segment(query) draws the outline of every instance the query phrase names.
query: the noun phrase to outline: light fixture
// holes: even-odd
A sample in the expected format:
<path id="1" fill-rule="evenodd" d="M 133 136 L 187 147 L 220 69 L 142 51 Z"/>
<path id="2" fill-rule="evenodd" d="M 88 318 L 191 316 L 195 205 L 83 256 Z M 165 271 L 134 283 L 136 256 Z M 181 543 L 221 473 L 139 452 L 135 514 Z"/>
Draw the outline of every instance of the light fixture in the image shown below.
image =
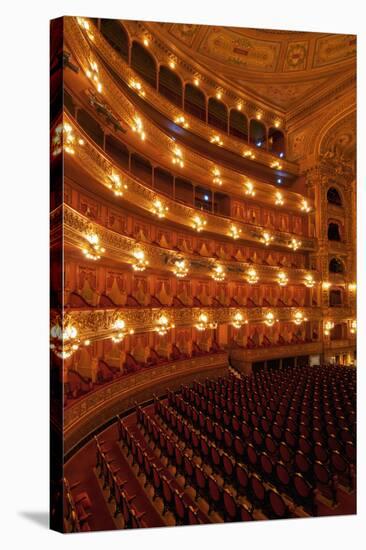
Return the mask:
<path id="1" fill-rule="evenodd" d="M 221 89 L 218 89 L 216 93 L 216 97 L 219 101 L 220 99 L 221 101 L 223 92 Z"/>
<path id="2" fill-rule="evenodd" d="M 225 279 L 226 275 L 226 274 L 225 270 L 221 264 L 219 264 L 213 267 L 212 275 L 212 278 L 216 281 L 222 281 Z"/>
<path id="3" fill-rule="evenodd" d="M 181 116 L 177 116 L 174 121 L 175 121 L 176 124 L 181 126 L 185 128 L 187 128 L 189 127 L 189 123 L 188 123 L 183 115 L 179 115 Z"/>
<path id="4" fill-rule="evenodd" d="M 219 169 L 218 168 L 214 168 L 213 171 L 213 180 L 212 180 L 214 184 L 216 184 L 220 186 L 222 185 L 223 181 L 221 178 L 221 173 Z"/>
<path id="5" fill-rule="evenodd" d="M 183 154 L 180 148 L 176 147 L 175 148 L 173 152 L 172 162 L 174 165 L 176 164 L 182 168 L 184 167 Z"/>
<path id="6" fill-rule="evenodd" d="M 246 276 L 248 284 L 255 284 L 258 282 L 259 278 L 255 269 L 254 268 L 250 268 L 247 272 Z"/>
<path id="7" fill-rule="evenodd" d="M 242 102 L 238 102 L 237 105 L 237 110 L 240 111 L 242 110 Z"/>
<path id="8" fill-rule="evenodd" d="M 208 321 L 208 317 L 205 313 L 201 313 L 198 318 L 198 322 L 195 325 L 196 329 L 200 331 L 204 331 L 208 329 L 216 329 L 217 327 L 217 323 L 215 322 L 210 322 Z"/>
<path id="9" fill-rule="evenodd" d="M 193 219 L 193 227 L 197 232 L 201 232 L 207 224 L 207 221 L 202 217 L 198 215 L 196 215 Z"/>
<path id="10" fill-rule="evenodd" d="M 288 277 L 285 272 L 282 271 L 278 273 L 277 277 L 277 281 L 280 287 L 281 286 L 286 286 L 288 282 Z"/>
<path id="11" fill-rule="evenodd" d="M 86 76 L 92 81 L 96 88 L 99 93 L 103 92 L 102 91 L 102 85 L 99 79 L 99 69 L 97 64 L 95 61 L 91 61 L 93 62 L 90 62 L 90 67 L 91 68 L 86 71 Z"/>
<path id="12" fill-rule="evenodd" d="M 158 198 L 156 198 L 153 203 L 152 210 L 151 210 L 153 214 L 154 214 L 159 218 L 164 218 L 166 213 L 169 209 L 168 206 L 165 206 L 162 201 Z"/>
<path id="13" fill-rule="evenodd" d="M 284 201 L 283 194 L 281 192 L 277 191 L 275 195 L 275 204 L 280 206 L 284 205 Z"/>
<path id="14" fill-rule="evenodd" d="M 281 124 L 282 123 L 278 120 L 277 119 L 274 123 L 274 126 L 277 128 L 279 128 Z"/>
<path id="15" fill-rule="evenodd" d="M 177 278 L 184 278 L 188 273 L 189 269 L 188 262 L 184 259 L 179 259 L 174 262 L 175 269 L 174 267 L 174 272 Z"/>
<path id="16" fill-rule="evenodd" d="M 234 328 L 240 329 L 244 324 L 248 324 L 248 320 L 245 320 L 244 317 L 241 312 L 236 312 L 232 319 L 232 323 L 231 323 Z"/>
<path id="17" fill-rule="evenodd" d="M 272 241 L 273 241 L 274 237 L 268 232 L 263 232 L 261 239 L 261 242 L 264 243 L 265 246 L 269 246 Z"/>
<path id="18" fill-rule="evenodd" d="M 313 276 L 311 274 L 307 274 L 304 279 L 304 285 L 308 288 L 313 288 L 315 284 L 315 282 Z"/>
<path id="19" fill-rule="evenodd" d="M 61 315 L 57 316 L 50 330 L 50 349 L 61 359 L 68 359 L 74 352 L 78 350 L 80 343 L 77 326 L 73 324 L 72 318 L 67 313 L 63 316 Z"/>
<path id="20" fill-rule="evenodd" d="M 275 160 L 271 162 L 270 167 L 274 169 L 281 170 L 282 168 L 282 166 L 280 162 Z"/>
<path id="21" fill-rule="evenodd" d="M 164 315 L 161 315 L 157 321 L 156 322 L 155 330 L 159 335 L 160 336 L 165 336 L 168 332 L 170 330 L 176 326 L 168 321 L 170 320 Z"/>
<path id="22" fill-rule="evenodd" d="M 175 70 L 176 66 L 176 62 L 174 58 L 171 58 L 169 61 L 169 67 L 173 70 Z"/>
<path id="23" fill-rule="evenodd" d="M 241 229 L 234 225 L 231 225 L 230 228 L 229 233 L 231 237 L 235 240 L 239 239 L 242 231 Z"/>
<path id="24" fill-rule="evenodd" d="M 308 203 L 307 200 L 303 199 L 301 205 L 301 209 L 302 211 L 307 213 L 310 212 L 311 208 Z"/>
<path id="25" fill-rule="evenodd" d="M 113 323 L 112 328 L 114 332 L 112 336 L 111 335 L 111 340 L 115 343 L 121 343 L 124 338 L 127 334 L 133 334 L 134 330 L 133 329 L 127 330 L 126 328 L 125 321 L 122 319 L 118 319 Z"/>
<path id="26" fill-rule="evenodd" d="M 265 314 L 265 316 L 264 323 L 268 326 L 270 327 L 274 325 L 277 321 L 278 323 L 278 319 L 276 319 L 273 312 L 270 311 Z"/>
<path id="27" fill-rule="evenodd" d="M 149 47 L 149 39 L 146 37 L 143 38 L 143 43 L 145 47 Z"/>
<path id="28" fill-rule="evenodd" d="M 85 18 L 81 17 L 77 17 L 77 21 L 81 28 L 87 33 L 88 37 L 92 40 L 94 40 L 94 36 L 92 32 L 90 30 L 90 25 L 88 21 Z"/>
<path id="29" fill-rule="evenodd" d="M 332 321 L 326 321 L 324 325 L 324 333 L 327 337 L 328 336 L 330 335 L 330 331 L 334 328 L 334 322 Z"/>
<path id="30" fill-rule="evenodd" d="M 112 190 L 116 196 L 123 196 L 123 190 L 127 190 L 127 186 L 126 184 L 122 184 L 120 177 L 118 174 L 112 173 L 112 174 L 108 175 L 109 180 L 107 183 L 108 188 Z"/>
<path id="31" fill-rule="evenodd" d="M 276 182 L 278 183 L 276 184 L 282 184 L 282 178 L 277 178 Z"/>
<path id="32" fill-rule="evenodd" d="M 130 82 L 130 86 L 139 93 L 139 95 L 143 96 L 143 97 L 145 96 L 145 92 L 143 88 L 141 83 L 137 80 L 135 79 L 131 79 Z"/>
<path id="33" fill-rule="evenodd" d="M 83 236 L 87 242 L 83 247 L 82 250 L 83 253 L 86 258 L 96 261 L 101 258 L 101 254 L 105 252 L 105 250 L 100 244 L 100 240 L 98 235 L 91 230 L 90 230 Z"/>
<path id="34" fill-rule="evenodd" d="M 220 137 L 219 135 L 215 135 L 210 138 L 210 142 L 213 144 L 215 144 L 221 147 L 222 145 L 223 147 L 223 142 Z"/>
<path id="35" fill-rule="evenodd" d="M 256 193 L 254 189 L 254 186 L 252 182 L 248 181 L 245 184 L 245 189 L 246 187 L 245 193 L 247 196 L 251 196 L 254 197 Z"/>
<path id="36" fill-rule="evenodd" d="M 348 287 L 349 291 L 354 292 L 355 292 L 357 287 L 356 283 L 349 283 Z"/>
<path id="37" fill-rule="evenodd" d="M 55 156 L 59 155 L 62 151 L 62 149 L 69 154 L 74 155 L 75 153 L 75 142 L 76 142 L 72 126 L 66 122 L 59 125 L 55 128 L 52 140 L 52 155 Z M 79 139 L 78 142 L 79 145 L 83 145 L 85 140 Z"/>
<path id="38" fill-rule="evenodd" d="M 256 118 L 257 120 L 261 120 L 262 116 L 262 114 L 259 110 L 256 114 Z"/>
<path id="39" fill-rule="evenodd" d="M 328 290 L 330 288 L 331 284 L 330 282 L 323 282 L 322 285 L 322 287 L 324 290 Z"/>
<path id="40" fill-rule="evenodd" d="M 134 119 L 134 123 L 132 126 L 132 131 L 136 133 L 140 136 L 140 137 L 143 142 L 146 138 L 146 134 L 144 130 L 142 119 L 138 116 L 135 116 Z"/>
<path id="41" fill-rule="evenodd" d="M 357 330 L 357 322 L 356 320 L 352 320 L 350 324 L 350 332 L 351 334 L 355 334 Z"/>
<path id="42" fill-rule="evenodd" d="M 148 265 L 149 264 L 148 260 L 145 259 L 145 254 L 143 250 L 139 248 L 133 252 L 133 255 L 136 261 L 132 264 L 132 266 L 133 270 L 138 271 L 144 271 Z"/>
<path id="43" fill-rule="evenodd" d="M 301 325 L 302 323 L 307 321 L 308 319 L 304 317 L 303 313 L 300 311 L 296 311 L 293 318 L 293 322 L 297 325 Z"/>
<path id="44" fill-rule="evenodd" d="M 291 247 L 295 252 L 301 245 L 303 243 L 295 238 L 292 238 L 288 246 L 289 246 L 290 249 Z"/>
<path id="45" fill-rule="evenodd" d="M 200 79 L 197 77 L 195 77 L 194 80 L 194 85 L 198 87 L 200 84 Z"/>
<path id="46" fill-rule="evenodd" d="M 248 149 L 246 149 L 245 151 L 244 149 L 243 156 L 246 158 L 251 158 L 249 159 L 254 160 L 256 158 L 255 155 L 252 150 Z"/>

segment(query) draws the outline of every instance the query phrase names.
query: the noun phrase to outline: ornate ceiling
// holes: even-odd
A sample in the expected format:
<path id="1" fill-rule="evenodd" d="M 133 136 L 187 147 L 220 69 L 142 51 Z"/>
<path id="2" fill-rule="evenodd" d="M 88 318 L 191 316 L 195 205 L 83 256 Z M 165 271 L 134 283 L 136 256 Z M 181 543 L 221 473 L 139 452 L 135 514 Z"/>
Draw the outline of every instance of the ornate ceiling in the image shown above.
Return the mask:
<path id="1" fill-rule="evenodd" d="M 312 93 L 334 88 L 341 81 L 355 74 L 356 64 L 356 37 L 352 35 L 273 30 L 266 30 L 186 24 L 164 23 L 148 23 L 149 27 L 169 49 L 184 58 L 219 76 L 233 86 L 246 89 L 250 93 L 259 96 L 268 103 L 286 111 L 291 109 Z"/>

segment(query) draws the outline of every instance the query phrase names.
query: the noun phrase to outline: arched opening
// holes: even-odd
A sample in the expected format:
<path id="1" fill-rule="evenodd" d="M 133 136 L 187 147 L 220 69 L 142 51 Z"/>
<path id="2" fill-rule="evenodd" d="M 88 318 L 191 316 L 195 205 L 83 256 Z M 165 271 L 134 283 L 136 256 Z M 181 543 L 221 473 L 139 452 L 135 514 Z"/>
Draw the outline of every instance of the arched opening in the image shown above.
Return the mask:
<path id="1" fill-rule="evenodd" d="M 191 205 L 193 204 L 194 200 L 194 188 L 191 182 L 181 178 L 176 177 L 175 182 L 175 199 Z"/>
<path id="2" fill-rule="evenodd" d="M 120 166 L 126 169 L 129 169 L 129 151 L 123 143 L 122 143 L 112 135 L 108 133 L 105 140 L 105 149 L 106 153 L 110 155 Z"/>
<path id="3" fill-rule="evenodd" d="M 216 98 L 210 98 L 208 102 L 208 124 L 209 124 L 223 131 L 227 132 L 228 124 L 228 115 L 227 108 L 224 103 L 215 99 Z"/>
<path id="4" fill-rule="evenodd" d="M 340 195 L 337 189 L 333 187 L 330 187 L 327 192 L 327 202 L 330 204 L 338 206 L 342 206 L 342 200 Z"/>
<path id="5" fill-rule="evenodd" d="M 206 106 L 205 97 L 203 93 L 196 87 L 190 84 L 186 84 L 185 89 L 184 106 L 184 110 L 202 120 L 206 121 Z"/>
<path id="6" fill-rule="evenodd" d="M 137 42 L 133 42 L 132 46 L 131 57 L 131 67 L 147 82 L 156 89 L 157 73 L 156 64 L 154 59 L 152 55 L 142 46 Z"/>
<path id="7" fill-rule="evenodd" d="M 103 148 L 104 142 L 104 132 L 99 124 L 94 118 L 90 116 L 88 112 L 83 109 L 77 110 L 77 121 L 83 129 L 91 138 L 96 144 Z"/>
<path id="8" fill-rule="evenodd" d="M 332 307 L 337 307 L 342 306 L 343 302 L 342 290 L 340 289 L 331 289 L 329 295 L 329 306 Z"/>
<path id="9" fill-rule="evenodd" d="M 278 128 L 271 127 L 268 132 L 268 150 L 272 152 L 282 158 L 285 156 L 285 140 L 283 132 L 277 129 Z"/>
<path id="10" fill-rule="evenodd" d="M 140 179 L 146 183 L 150 186 L 152 185 L 152 167 L 149 161 L 135 153 L 131 154 L 131 172 L 137 176 Z"/>
<path id="11" fill-rule="evenodd" d="M 328 225 L 328 240 L 340 242 L 341 240 L 341 235 L 340 231 L 339 224 L 334 222 L 330 222 Z"/>
<path id="12" fill-rule="evenodd" d="M 332 273 L 336 274 L 340 274 L 344 273 L 344 266 L 342 262 L 337 258 L 332 258 L 329 263 L 329 272 Z"/>
<path id="13" fill-rule="evenodd" d="M 119 21 L 111 19 L 100 19 L 100 30 L 104 37 L 113 48 L 126 61 L 128 61 L 129 41 L 128 35 L 124 27 Z"/>
<path id="14" fill-rule="evenodd" d="M 180 79 L 175 72 L 164 66 L 161 66 L 159 72 L 159 85 L 158 90 L 162 95 L 168 99 L 177 106 L 182 107 L 182 99 L 183 95 L 182 90 L 182 83 Z"/>
<path id="15" fill-rule="evenodd" d="M 173 198 L 173 190 L 174 180 L 173 175 L 166 171 L 160 168 L 155 168 L 154 173 L 154 189 L 155 189 Z"/>
<path id="16" fill-rule="evenodd" d="M 266 148 L 266 129 L 264 124 L 254 119 L 250 121 L 250 130 L 249 135 L 250 143 L 260 148 Z"/>
<path id="17" fill-rule="evenodd" d="M 248 143 L 248 121 L 246 116 L 242 113 L 235 109 L 230 110 L 229 127 L 229 134 L 234 136 Z"/>

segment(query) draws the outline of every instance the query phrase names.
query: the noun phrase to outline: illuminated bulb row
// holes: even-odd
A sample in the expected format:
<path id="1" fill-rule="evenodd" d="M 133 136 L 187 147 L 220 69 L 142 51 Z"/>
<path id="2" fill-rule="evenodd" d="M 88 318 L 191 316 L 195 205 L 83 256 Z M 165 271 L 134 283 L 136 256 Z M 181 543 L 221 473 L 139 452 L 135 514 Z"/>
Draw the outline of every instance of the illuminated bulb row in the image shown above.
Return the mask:
<path id="1" fill-rule="evenodd" d="M 127 185 L 122 183 L 119 175 L 114 173 L 112 173 L 112 174 L 108 176 L 110 181 L 108 181 L 107 185 L 109 189 L 111 189 L 115 195 L 120 197 L 124 195 L 123 194 L 124 190 L 127 190 Z"/>
<path id="2" fill-rule="evenodd" d="M 182 150 L 177 147 L 176 147 L 173 152 L 172 164 L 177 165 L 181 168 L 185 167 L 184 166 L 183 155 Z"/>
<path id="3" fill-rule="evenodd" d="M 210 142 L 213 144 L 215 144 L 221 147 L 222 145 L 223 147 L 223 142 L 220 137 L 221 136 L 215 135 L 210 138 Z"/>
<path id="4" fill-rule="evenodd" d="M 182 115 L 175 118 L 175 123 L 185 128 L 187 128 L 189 127 L 189 123 L 188 123 L 183 115 Z"/>
<path id="5" fill-rule="evenodd" d="M 144 251 L 140 249 L 138 249 L 134 251 L 133 255 L 135 259 L 135 261 L 132 265 L 133 270 L 136 271 L 140 271 L 138 272 L 144 271 L 149 264 L 148 260 L 146 260 Z"/>
<path id="6" fill-rule="evenodd" d="M 132 131 L 137 133 L 140 137 L 142 141 L 144 141 L 146 137 L 146 134 L 143 127 L 143 123 L 141 118 L 137 116 L 134 119 L 134 123 L 132 126 Z"/>
<path id="7" fill-rule="evenodd" d="M 95 61 L 91 61 L 93 62 L 90 62 L 90 69 L 86 70 L 86 75 L 93 83 L 96 87 L 97 90 L 100 94 L 102 91 L 102 85 L 99 79 L 99 69 L 97 64 Z"/>
<path id="8" fill-rule="evenodd" d="M 193 227 L 197 232 L 201 232 L 207 224 L 207 222 L 205 219 L 198 215 L 196 215 L 193 219 Z"/>
<path id="9" fill-rule="evenodd" d="M 143 88 L 141 83 L 137 80 L 135 79 L 131 79 L 130 82 L 130 86 L 136 91 L 143 97 L 145 96 L 145 92 Z"/>
<path id="10" fill-rule="evenodd" d="M 105 252 L 105 249 L 100 245 L 100 241 L 99 236 L 95 233 L 89 232 L 84 236 L 87 243 L 82 249 L 82 251 L 86 258 L 96 261 L 101 258 L 101 254 Z"/>
<path id="11" fill-rule="evenodd" d="M 254 189 L 254 187 L 253 183 L 248 181 L 248 182 L 245 183 L 245 193 L 247 196 L 251 196 L 254 197 L 256 193 Z"/>
<path id="12" fill-rule="evenodd" d="M 154 214 L 159 218 L 164 218 L 166 213 L 169 209 L 168 206 L 165 206 L 160 199 L 155 199 L 153 203 L 152 212 Z"/>

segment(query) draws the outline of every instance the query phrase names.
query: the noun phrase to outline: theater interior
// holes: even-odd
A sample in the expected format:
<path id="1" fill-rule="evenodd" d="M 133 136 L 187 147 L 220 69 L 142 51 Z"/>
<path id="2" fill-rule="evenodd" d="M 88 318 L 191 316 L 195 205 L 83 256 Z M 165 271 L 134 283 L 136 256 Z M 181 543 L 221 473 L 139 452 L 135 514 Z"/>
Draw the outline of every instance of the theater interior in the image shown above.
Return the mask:
<path id="1" fill-rule="evenodd" d="M 76 17 L 64 17 L 51 23 L 51 419 L 51 526 L 63 532 L 91 531 L 354 514 L 356 510 L 356 37 L 351 35 Z"/>

